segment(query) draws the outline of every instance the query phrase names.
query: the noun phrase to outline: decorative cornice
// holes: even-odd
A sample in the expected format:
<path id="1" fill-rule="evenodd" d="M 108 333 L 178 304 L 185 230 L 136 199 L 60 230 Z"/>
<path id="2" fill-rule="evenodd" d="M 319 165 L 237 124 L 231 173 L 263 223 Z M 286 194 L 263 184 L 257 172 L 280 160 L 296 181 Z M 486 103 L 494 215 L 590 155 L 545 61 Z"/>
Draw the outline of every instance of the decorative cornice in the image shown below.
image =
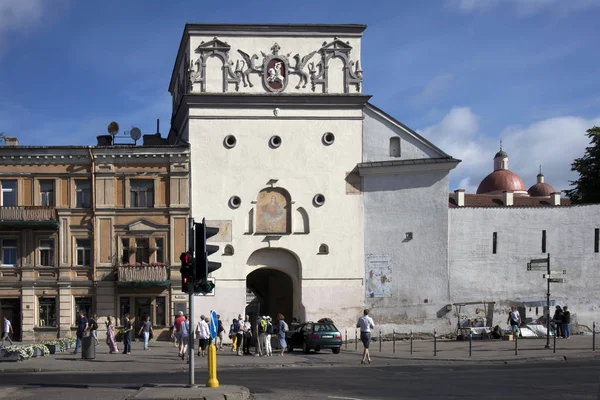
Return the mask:
<path id="1" fill-rule="evenodd" d="M 377 175 L 390 175 L 419 172 L 442 171 L 449 171 L 455 168 L 461 161 L 450 157 L 448 158 L 438 158 L 386 161 L 361 163 L 357 165 L 360 176 Z"/>

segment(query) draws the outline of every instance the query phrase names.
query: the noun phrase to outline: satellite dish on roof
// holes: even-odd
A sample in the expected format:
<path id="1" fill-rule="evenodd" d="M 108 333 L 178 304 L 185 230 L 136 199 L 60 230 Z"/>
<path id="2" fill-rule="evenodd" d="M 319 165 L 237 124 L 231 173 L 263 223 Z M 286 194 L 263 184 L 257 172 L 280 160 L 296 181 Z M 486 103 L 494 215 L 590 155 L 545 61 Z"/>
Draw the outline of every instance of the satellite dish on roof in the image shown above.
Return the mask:
<path id="1" fill-rule="evenodd" d="M 109 124 L 107 130 L 110 135 L 115 136 L 119 131 L 119 126 L 117 122 L 113 121 L 110 123 Z"/>
<path id="2" fill-rule="evenodd" d="M 142 133 L 140 129 L 136 127 L 133 127 L 130 132 L 130 136 L 133 140 L 137 141 L 141 137 Z"/>

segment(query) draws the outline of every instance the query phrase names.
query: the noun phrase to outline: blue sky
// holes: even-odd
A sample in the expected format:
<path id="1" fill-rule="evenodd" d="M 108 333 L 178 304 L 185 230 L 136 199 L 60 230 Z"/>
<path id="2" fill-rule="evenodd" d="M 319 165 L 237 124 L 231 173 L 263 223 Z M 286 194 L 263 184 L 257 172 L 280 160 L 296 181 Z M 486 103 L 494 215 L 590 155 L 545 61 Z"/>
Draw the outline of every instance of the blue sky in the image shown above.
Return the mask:
<path id="1" fill-rule="evenodd" d="M 600 123 L 600 44 L 600 0 L 517 0 L 329 1 L 277 2 L 232 0 L 225 2 L 189 1 L 154 1 L 0 0 L 0 132 L 17 137 L 22 145 L 94 145 L 96 135 L 105 133 L 107 124 L 116 119 L 124 130 L 138 125 L 146 134 L 154 132 L 157 117 L 161 119 L 161 132 L 168 132 L 171 105 L 168 83 L 185 23 L 359 23 L 368 25 L 363 37 L 361 61 L 364 72 L 364 92 L 373 95 L 372 102 L 464 162 L 453 172 L 449 190 L 464 188 L 471 193 L 492 167 L 492 158 L 502 140 L 510 158 L 510 166 L 530 187 L 541 163 L 547 182 L 558 190 L 568 188 L 568 180 L 576 178 L 569 168 L 574 158 L 582 155 L 588 142 L 584 130 Z"/>

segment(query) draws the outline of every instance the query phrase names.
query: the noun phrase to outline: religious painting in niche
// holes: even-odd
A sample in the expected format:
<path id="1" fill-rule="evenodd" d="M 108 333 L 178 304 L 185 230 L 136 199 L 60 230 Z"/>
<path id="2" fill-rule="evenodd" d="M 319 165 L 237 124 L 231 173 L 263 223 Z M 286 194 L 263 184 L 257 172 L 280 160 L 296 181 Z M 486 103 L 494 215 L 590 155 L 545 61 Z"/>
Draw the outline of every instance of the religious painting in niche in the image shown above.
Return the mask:
<path id="1" fill-rule="evenodd" d="M 289 233 L 289 216 L 290 212 L 289 201 L 289 197 L 283 190 L 275 189 L 265 189 L 259 193 L 256 205 L 256 229 L 257 233 Z"/>
<path id="2" fill-rule="evenodd" d="M 376 298 L 391 297 L 392 293 L 391 283 L 392 279 L 391 255 L 380 255 L 368 254 L 366 260 L 366 278 L 365 282 L 366 292 L 366 297 L 371 298 Z"/>

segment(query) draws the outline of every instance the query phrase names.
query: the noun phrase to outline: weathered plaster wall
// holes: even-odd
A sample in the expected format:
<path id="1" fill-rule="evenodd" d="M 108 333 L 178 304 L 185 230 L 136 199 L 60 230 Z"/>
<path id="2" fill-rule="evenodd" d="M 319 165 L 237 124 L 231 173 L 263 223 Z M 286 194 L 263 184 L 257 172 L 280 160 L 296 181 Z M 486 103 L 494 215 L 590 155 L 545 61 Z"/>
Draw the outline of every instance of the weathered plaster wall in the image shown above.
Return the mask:
<path id="1" fill-rule="evenodd" d="M 449 213 L 450 230 L 449 234 L 450 252 L 450 290 L 452 301 L 496 301 L 493 325 L 506 326 L 506 312 L 511 300 L 546 299 L 546 282 L 543 278 L 544 271 L 527 271 L 526 264 L 531 259 L 544 258 L 550 253 L 552 270 L 567 270 L 567 283 L 551 283 L 551 299 L 562 305 L 567 305 L 578 321 L 591 327 L 593 319 L 597 319 L 600 306 L 600 253 L 594 253 L 594 229 L 600 228 L 600 204 L 587 206 L 524 208 L 503 207 L 495 208 L 452 208 Z M 497 254 L 492 254 L 492 242 L 493 232 L 497 232 Z M 546 230 L 546 254 L 542 252 L 542 230 Z M 536 318 L 534 309 L 530 316 Z M 538 316 L 542 315 L 541 307 Z"/>

